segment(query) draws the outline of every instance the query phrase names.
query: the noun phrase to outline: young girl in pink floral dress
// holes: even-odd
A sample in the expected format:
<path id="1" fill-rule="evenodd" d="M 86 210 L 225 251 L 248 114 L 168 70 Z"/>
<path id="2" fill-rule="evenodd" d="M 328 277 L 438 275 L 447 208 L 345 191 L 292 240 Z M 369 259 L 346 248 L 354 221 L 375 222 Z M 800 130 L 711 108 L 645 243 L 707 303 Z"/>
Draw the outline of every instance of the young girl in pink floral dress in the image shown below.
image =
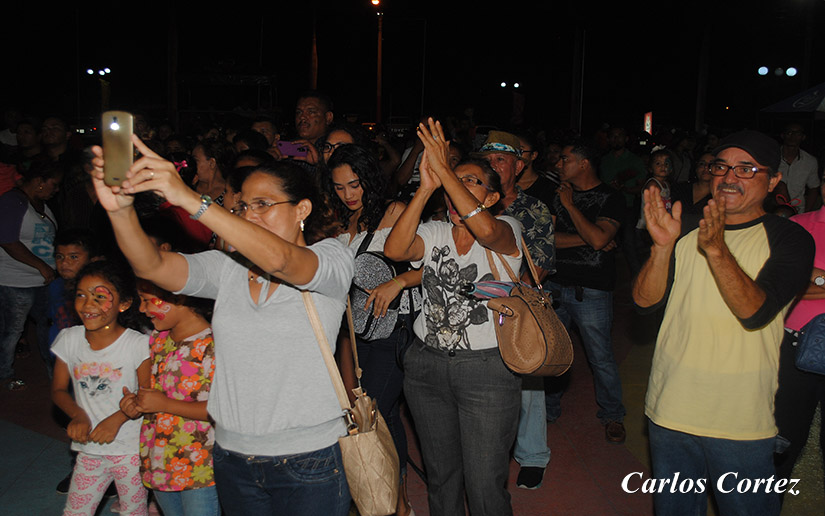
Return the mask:
<path id="1" fill-rule="evenodd" d="M 139 282 L 140 309 L 153 323 L 155 330 L 150 338 L 151 360 L 151 388 L 125 394 L 122 404 L 123 410 L 132 415 L 143 414 L 144 418 L 140 436 L 141 471 L 143 484 L 152 490 L 164 516 L 211 516 L 220 514 L 212 464 L 212 450 L 214 443 L 214 432 L 207 415 L 206 405 L 214 370 L 214 347 L 211 329 L 206 317 L 208 310 L 194 298 L 173 295 L 145 281 Z"/>

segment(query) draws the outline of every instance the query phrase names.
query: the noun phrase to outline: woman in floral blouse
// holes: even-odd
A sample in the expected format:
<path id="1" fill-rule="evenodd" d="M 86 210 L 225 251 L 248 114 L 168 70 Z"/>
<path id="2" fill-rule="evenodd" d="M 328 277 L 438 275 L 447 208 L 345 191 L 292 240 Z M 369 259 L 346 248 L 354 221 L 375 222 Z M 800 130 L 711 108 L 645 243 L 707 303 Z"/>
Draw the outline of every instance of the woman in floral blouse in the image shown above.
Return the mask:
<path id="1" fill-rule="evenodd" d="M 144 418 L 140 439 L 141 472 L 144 485 L 152 490 L 165 516 L 203 516 L 220 515 L 220 509 L 214 479 L 212 457 L 214 431 L 208 420 L 206 405 L 214 370 L 214 346 L 211 328 L 205 316 L 206 312 L 194 298 L 173 295 L 143 280 L 139 285 L 140 309 L 152 322 L 155 328 L 150 341 L 152 370 L 151 389 L 142 389 L 137 393 L 125 395 L 123 404 L 134 413 L 142 413 Z"/>

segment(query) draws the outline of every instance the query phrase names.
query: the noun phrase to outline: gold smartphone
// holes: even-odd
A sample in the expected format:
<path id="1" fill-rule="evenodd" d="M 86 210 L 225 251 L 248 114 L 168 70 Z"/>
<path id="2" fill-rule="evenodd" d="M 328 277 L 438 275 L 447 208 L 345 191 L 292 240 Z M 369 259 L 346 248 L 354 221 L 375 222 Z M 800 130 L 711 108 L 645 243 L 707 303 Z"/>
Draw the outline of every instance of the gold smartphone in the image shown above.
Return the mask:
<path id="1" fill-rule="evenodd" d="M 111 186 L 118 186 L 125 180 L 127 171 L 134 161 L 134 147 L 131 138 L 133 131 L 133 114 L 122 111 L 107 111 L 102 114 L 102 137 L 104 161 L 104 184 Z"/>

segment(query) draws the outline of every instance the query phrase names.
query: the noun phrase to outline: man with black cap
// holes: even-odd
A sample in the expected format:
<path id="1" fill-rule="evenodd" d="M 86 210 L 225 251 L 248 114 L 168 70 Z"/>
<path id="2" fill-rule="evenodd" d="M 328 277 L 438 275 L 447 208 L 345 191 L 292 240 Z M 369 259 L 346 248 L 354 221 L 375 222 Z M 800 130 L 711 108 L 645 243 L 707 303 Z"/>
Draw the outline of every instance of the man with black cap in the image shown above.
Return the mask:
<path id="1" fill-rule="evenodd" d="M 805 289 L 812 269 L 814 242 L 800 225 L 764 212 L 763 201 L 781 179 L 779 146 L 775 140 L 759 132 L 747 130 L 730 135 L 714 152 L 716 157 L 711 166 L 713 198 L 705 208 L 699 227 L 681 237 L 681 205 L 677 202 L 668 214 L 657 191 L 645 191 L 645 216 L 653 243 L 650 256 L 633 285 L 633 298 L 638 307 L 651 310 L 667 303 L 656 344 L 646 399 L 653 478 L 671 479 L 672 485 L 653 494 L 656 514 L 697 514 L 705 511 L 708 491 L 713 490 L 721 514 L 779 514 L 778 493 L 789 488 L 775 483 L 773 457 L 777 432 L 773 413 L 784 316 L 793 298 Z M 742 479 L 750 479 L 747 489 L 740 488 Z"/>

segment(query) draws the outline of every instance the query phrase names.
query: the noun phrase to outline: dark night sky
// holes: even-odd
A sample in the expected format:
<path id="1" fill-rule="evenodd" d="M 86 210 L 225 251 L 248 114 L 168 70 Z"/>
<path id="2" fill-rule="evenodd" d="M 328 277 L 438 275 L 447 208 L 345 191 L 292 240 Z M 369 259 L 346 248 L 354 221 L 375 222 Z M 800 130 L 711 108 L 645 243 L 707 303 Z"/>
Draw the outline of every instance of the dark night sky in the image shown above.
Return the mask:
<path id="1" fill-rule="evenodd" d="M 423 66 L 424 104 L 426 113 L 453 114 L 473 105 L 479 123 L 502 123 L 512 104 L 512 93 L 497 86 L 503 81 L 522 83 L 528 121 L 545 126 L 569 127 L 574 35 L 579 28 L 585 32 L 584 127 L 594 128 L 603 121 L 639 124 L 643 112 L 653 110 L 655 122 L 690 128 L 694 123 L 701 36 L 707 26 L 710 31 L 710 73 L 706 119 L 713 125 L 733 127 L 754 123 L 757 110 L 803 89 L 803 78 L 757 77 L 757 65 L 803 67 L 806 21 L 822 19 L 824 0 L 770 0 L 698 2 L 621 2 L 606 8 L 603 2 L 532 2 L 513 0 L 482 9 L 477 1 L 384 0 L 384 115 L 419 116 Z M 4 13 L 4 57 L 9 71 L 2 84 L 3 105 L 16 104 L 33 113 L 56 111 L 70 116 L 95 114 L 99 89 L 98 82 L 77 71 L 104 65 L 112 67 L 112 106 L 165 114 L 167 89 L 167 35 L 171 20 L 177 20 L 179 72 L 187 77 L 209 73 L 257 74 L 274 76 L 273 104 L 290 114 L 298 92 L 309 86 L 309 64 L 313 11 L 315 5 L 319 59 L 319 87 L 335 97 L 337 112 L 358 113 L 365 119 L 374 118 L 376 17 L 367 0 L 227 3 L 217 10 L 203 3 L 152 1 L 132 4 L 136 10 L 108 15 L 104 2 L 79 2 L 45 11 L 42 7 L 18 7 Z M 238 105 L 255 106 L 256 88 L 189 87 L 186 81 L 179 95 L 181 109 L 230 109 Z M 822 63 L 825 44 L 814 32 L 811 63 Z M 825 68 L 811 70 L 810 85 L 825 81 Z"/>

